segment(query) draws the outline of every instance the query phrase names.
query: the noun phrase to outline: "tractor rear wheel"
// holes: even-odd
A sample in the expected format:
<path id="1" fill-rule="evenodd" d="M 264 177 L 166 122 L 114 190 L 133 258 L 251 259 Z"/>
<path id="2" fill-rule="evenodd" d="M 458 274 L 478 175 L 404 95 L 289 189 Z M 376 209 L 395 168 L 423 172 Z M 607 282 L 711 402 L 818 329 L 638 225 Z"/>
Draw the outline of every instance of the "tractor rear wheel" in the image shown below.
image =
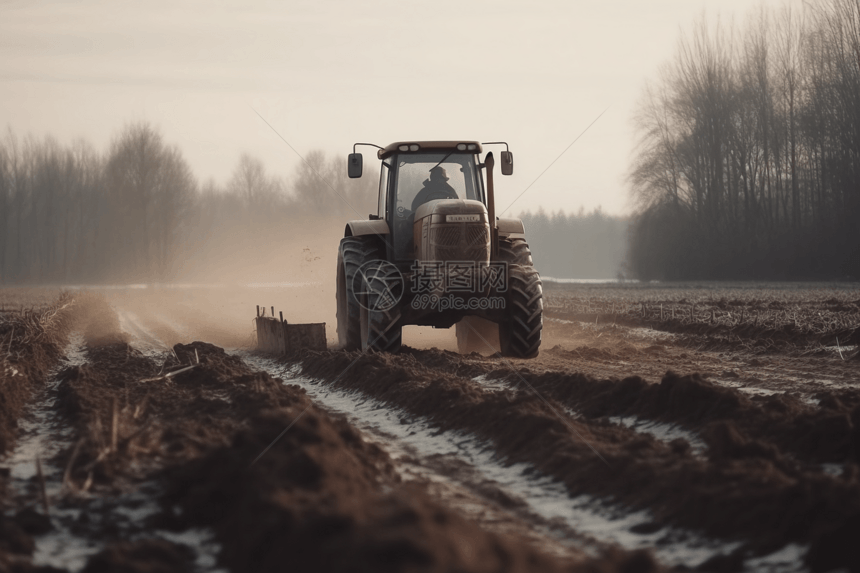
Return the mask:
<path id="1" fill-rule="evenodd" d="M 508 263 L 508 278 L 506 307 L 507 317 L 499 326 L 499 340 L 502 354 L 506 356 L 525 358 L 537 356 L 541 342 L 542 320 L 542 287 L 539 274 L 534 268 L 529 247 L 524 239 L 500 239 L 499 244 L 499 259 Z"/>
<path id="2" fill-rule="evenodd" d="M 516 239 L 503 238 L 499 238 L 499 260 L 511 264 L 515 264 L 525 266 L 533 266 L 533 261 L 528 243 L 524 239 L 514 238 Z"/>
<path id="3" fill-rule="evenodd" d="M 541 341 L 542 319 L 542 288 L 539 274 L 534 268 L 517 265 L 508 265 L 508 293 L 506 303 L 507 316 L 505 321 L 499 325 L 499 333 L 501 353 L 506 356 L 529 358 L 537 356 Z"/>

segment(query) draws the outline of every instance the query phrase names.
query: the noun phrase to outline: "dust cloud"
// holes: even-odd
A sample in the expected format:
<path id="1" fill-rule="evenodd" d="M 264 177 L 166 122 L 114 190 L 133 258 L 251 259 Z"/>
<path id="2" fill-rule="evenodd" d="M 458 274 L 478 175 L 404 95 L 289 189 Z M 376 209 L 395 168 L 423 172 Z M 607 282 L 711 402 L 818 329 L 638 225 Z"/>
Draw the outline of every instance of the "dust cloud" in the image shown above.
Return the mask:
<path id="1" fill-rule="evenodd" d="M 211 246 L 199 245 L 197 252 L 191 254 L 185 268 L 187 281 L 173 284 L 143 284 L 123 286 L 95 287 L 88 289 L 103 293 L 118 313 L 122 329 L 139 341 L 156 349 L 199 340 L 230 348 L 252 347 L 255 339 L 254 319 L 258 304 L 266 316 L 281 316 L 290 323 L 325 323 L 328 346 L 337 346 L 336 297 L 336 267 L 338 246 L 344 230 L 342 222 L 315 220 L 302 225 L 291 224 L 284 232 L 249 228 L 214 256 Z M 456 351 L 456 339 L 453 329 L 410 326 L 403 330 L 403 343 L 416 348 L 437 348 Z M 211 261 L 205 266 L 199 261 Z"/>
<path id="2" fill-rule="evenodd" d="M 286 233 L 275 233 L 270 229 L 245 228 L 230 243 L 230 249 L 220 249 L 216 256 L 212 253 L 213 247 L 203 244 L 190 254 L 184 273 L 186 281 L 169 284 L 144 284 L 93 289 L 103 293 L 118 312 L 123 329 L 144 340 L 159 341 L 167 345 L 202 340 L 228 347 L 250 346 L 254 339 L 254 320 L 258 304 L 269 317 L 273 306 L 277 317 L 282 312 L 285 320 L 296 323 L 325 322 L 329 344 L 336 344 L 336 321 L 335 286 L 337 249 L 344 227 L 339 223 L 299 225 L 292 223 Z"/>

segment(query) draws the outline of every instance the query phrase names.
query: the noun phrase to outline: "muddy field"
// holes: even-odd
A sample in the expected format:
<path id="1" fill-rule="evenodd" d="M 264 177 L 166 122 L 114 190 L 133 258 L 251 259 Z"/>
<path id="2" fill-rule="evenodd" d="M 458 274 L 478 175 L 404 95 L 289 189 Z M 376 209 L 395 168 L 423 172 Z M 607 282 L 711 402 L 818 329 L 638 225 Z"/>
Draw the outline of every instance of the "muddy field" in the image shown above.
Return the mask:
<path id="1" fill-rule="evenodd" d="M 0 447 L 4 456 L 0 468 L 0 571 L 727 571 L 860 571 L 860 348 L 860 290 L 857 285 L 565 285 L 546 283 L 543 348 L 534 361 L 454 353 L 451 332 L 412 329 L 403 336 L 407 347 L 397 356 L 326 350 L 277 359 L 253 353 L 254 304 L 274 303 L 297 321 L 317 321 L 321 307 L 301 303 L 319 288 L 309 283 L 260 288 L 107 289 L 100 292 L 0 290 Z"/>

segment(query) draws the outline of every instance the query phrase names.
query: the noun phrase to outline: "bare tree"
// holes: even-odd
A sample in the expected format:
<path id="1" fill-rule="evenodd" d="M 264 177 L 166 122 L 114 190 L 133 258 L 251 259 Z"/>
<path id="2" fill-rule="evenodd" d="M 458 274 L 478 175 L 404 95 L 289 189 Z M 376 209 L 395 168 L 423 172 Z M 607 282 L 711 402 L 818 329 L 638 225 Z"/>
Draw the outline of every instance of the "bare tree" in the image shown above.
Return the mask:
<path id="1" fill-rule="evenodd" d="M 129 124 L 113 142 L 106 166 L 106 173 L 109 209 L 114 222 L 108 237 L 111 247 L 110 259 L 116 267 L 139 278 L 153 275 L 153 228 L 152 221 L 164 150 L 162 136 L 148 123 Z"/>
<path id="2" fill-rule="evenodd" d="M 228 185 L 228 189 L 233 193 L 242 198 L 246 205 L 253 207 L 265 202 L 272 191 L 272 183 L 267 176 L 264 164 L 258 159 L 243 153 Z"/>
<path id="3" fill-rule="evenodd" d="M 690 276 L 713 277 L 745 276 L 802 277 L 860 276 L 860 239 L 855 230 L 860 208 L 860 0 L 822 0 L 799 11 L 788 7 L 774 14 L 763 9 L 753 17 L 743 34 L 698 22 L 691 35 L 682 38 L 676 58 L 643 97 L 635 122 L 641 140 L 630 173 L 631 188 L 639 209 L 631 250 L 644 261 L 666 267 L 650 274 L 665 275 L 675 272 L 667 267 L 687 268 Z M 686 233 L 670 239 L 652 227 L 673 222 Z M 647 240 L 654 240 L 653 248 L 670 254 L 662 258 L 648 254 Z M 832 244 L 846 245 L 839 255 Z M 680 241 L 689 253 L 675 245 Z"/>

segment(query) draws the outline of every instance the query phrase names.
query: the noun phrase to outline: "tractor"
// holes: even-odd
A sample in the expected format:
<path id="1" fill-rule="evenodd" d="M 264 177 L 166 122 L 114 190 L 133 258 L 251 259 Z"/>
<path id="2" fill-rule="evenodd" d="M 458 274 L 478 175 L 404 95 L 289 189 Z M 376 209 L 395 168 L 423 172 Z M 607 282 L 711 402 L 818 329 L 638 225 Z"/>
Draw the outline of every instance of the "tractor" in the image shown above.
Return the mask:
<path id="1" fill-rule="evenodd" d="M 377 214 L 347 223 L 337 256 L 337 332 L 341 348 L 397 353 L 400 349 L 404 325 L 420 325 L 456 329 L 459 353 L 498 350 L 503 356 L 530 358 L 538 355 L 542 326 L 542 288 L 539 274 L 534 267 L 521 219 L 496 217 L 493 181 L 494 155 L 489 151 L 481 163 L 482 146 L 505 145 L 500 157 L 502 175 L 513 174 L 513 156 L 505 142 L 480 143 L 476 141 L 406 141 L 383 146 L 357 142 L 348 158 L 348 177 L 362 177 L 363 159 L 356 146 L 375 146 L 381 162 Z"/>

